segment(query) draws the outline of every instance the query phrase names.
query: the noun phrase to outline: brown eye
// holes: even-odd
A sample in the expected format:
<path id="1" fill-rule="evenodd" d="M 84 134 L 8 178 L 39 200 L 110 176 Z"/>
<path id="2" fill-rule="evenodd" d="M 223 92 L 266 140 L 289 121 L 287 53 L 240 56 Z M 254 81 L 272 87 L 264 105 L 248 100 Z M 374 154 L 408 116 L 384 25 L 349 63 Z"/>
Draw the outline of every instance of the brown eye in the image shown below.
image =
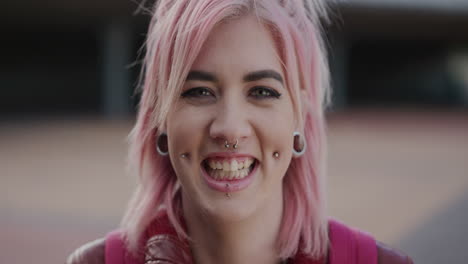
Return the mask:
<path id="1" fill-rule="evenodd" d="M 260 87 L 255 87 L 250 90 L 249 96 L 251 96 L 255 98 L 256 99 L 265 99 L 272 98 L 279 99 L 281 96 L 281 94 L 275 90 L 270 88 L 264 87 L 258 86 Z"/>
<path id="2" fill-rule="evenodd" d="M 200 98 L 214 96 L 214 95 L 208 88 L 202 87 L 194 87 L 196 88 L 192 88 L 182 93 L 181 97 L 184 98 Z"/>

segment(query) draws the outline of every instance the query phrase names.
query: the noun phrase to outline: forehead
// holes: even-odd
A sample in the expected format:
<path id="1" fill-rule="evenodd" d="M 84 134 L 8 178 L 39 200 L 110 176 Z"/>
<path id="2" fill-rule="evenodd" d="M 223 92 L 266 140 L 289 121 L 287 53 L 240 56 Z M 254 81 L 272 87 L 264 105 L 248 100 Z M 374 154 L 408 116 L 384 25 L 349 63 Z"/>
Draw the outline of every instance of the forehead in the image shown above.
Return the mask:
<path id="1" fill-rule="evenodd" d="M 223 22 L 215 27 L 205 42 L 192 67 L 193 69 L 210 71 L 216 73 L 244 74 L 251 71 L 255 71 L 261 69 L 271 69 L 283 74 L 281 65 L 274 41 L 270 33 L 264 25 L 260 23 L 256 17 L 252 16 L 247 16 Z"/>

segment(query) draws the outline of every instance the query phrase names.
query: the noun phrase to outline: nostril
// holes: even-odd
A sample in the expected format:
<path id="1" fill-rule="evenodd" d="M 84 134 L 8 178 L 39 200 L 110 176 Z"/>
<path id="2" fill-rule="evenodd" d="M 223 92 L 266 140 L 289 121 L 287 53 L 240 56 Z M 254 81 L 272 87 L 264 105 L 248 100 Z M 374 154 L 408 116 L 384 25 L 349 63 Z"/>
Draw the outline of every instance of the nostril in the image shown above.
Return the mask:
<path id="1" fill-rule="evenodd" d="M 242 142 L 247 138 L 251 136 L 253 130 L 249 121 L 245 118 L 239 116 L 235 118 L 223 119 L 218 119 L 214 120 L 209 129 L 209 136 L 216 141 L 215 142 L 221 146 L 229 145 L 229 148 L 238 148 L 242 146 Z M 238 144 L 235 144 L 237 140 Z"/>

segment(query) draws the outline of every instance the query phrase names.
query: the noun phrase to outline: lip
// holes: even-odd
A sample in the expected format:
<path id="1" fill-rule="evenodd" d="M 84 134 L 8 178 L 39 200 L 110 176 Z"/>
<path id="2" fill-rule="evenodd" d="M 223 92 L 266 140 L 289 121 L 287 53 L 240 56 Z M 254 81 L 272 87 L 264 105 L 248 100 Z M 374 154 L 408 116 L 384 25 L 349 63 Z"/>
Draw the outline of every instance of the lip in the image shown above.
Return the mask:
<path id="1" fill-rule="evenodd" d="M 203 161 L 200 165 L 202 177 L 207 185 L 211 188 L 217 191 L 224 193 L 231 193 L 240 191 L 247 188 L 253 181 L 256 173 L 259 166 L 259 161 L 253 156 L 248 154 L 244 154 L 232 152 L 218 152 L 212 153 L 206 156 L 204 160 L 208 158 L 214 159 L 219 158 L 240 158 L 238 159 L 247 158 L 252 158 L 256 160 L 255 165 L 251 172 L 248 175 L 241 179 L 221 180 L 216 180 L 209 176 L 203 165 Z"/>
<path id="2" fill-rule="evenodd" d="M 258 160 L 253 156 L 249 154 L 238 153 L 236 152 L 215 152 L 208 154 L 204 159 L 204 160 L 208 158 L 252 158 Z"/>

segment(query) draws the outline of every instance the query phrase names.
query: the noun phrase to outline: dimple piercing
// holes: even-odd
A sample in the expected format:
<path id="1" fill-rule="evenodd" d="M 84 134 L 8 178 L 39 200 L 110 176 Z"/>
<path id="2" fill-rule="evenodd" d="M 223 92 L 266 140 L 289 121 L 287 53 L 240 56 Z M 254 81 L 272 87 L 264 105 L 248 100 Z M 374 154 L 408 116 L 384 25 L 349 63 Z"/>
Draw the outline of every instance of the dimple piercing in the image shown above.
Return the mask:
<path id="1" fill-rule="evenodd" d="M 279 153 L 278 152 L 274 152 L 273 155 L 275 158 L 279 158 Z"/>

